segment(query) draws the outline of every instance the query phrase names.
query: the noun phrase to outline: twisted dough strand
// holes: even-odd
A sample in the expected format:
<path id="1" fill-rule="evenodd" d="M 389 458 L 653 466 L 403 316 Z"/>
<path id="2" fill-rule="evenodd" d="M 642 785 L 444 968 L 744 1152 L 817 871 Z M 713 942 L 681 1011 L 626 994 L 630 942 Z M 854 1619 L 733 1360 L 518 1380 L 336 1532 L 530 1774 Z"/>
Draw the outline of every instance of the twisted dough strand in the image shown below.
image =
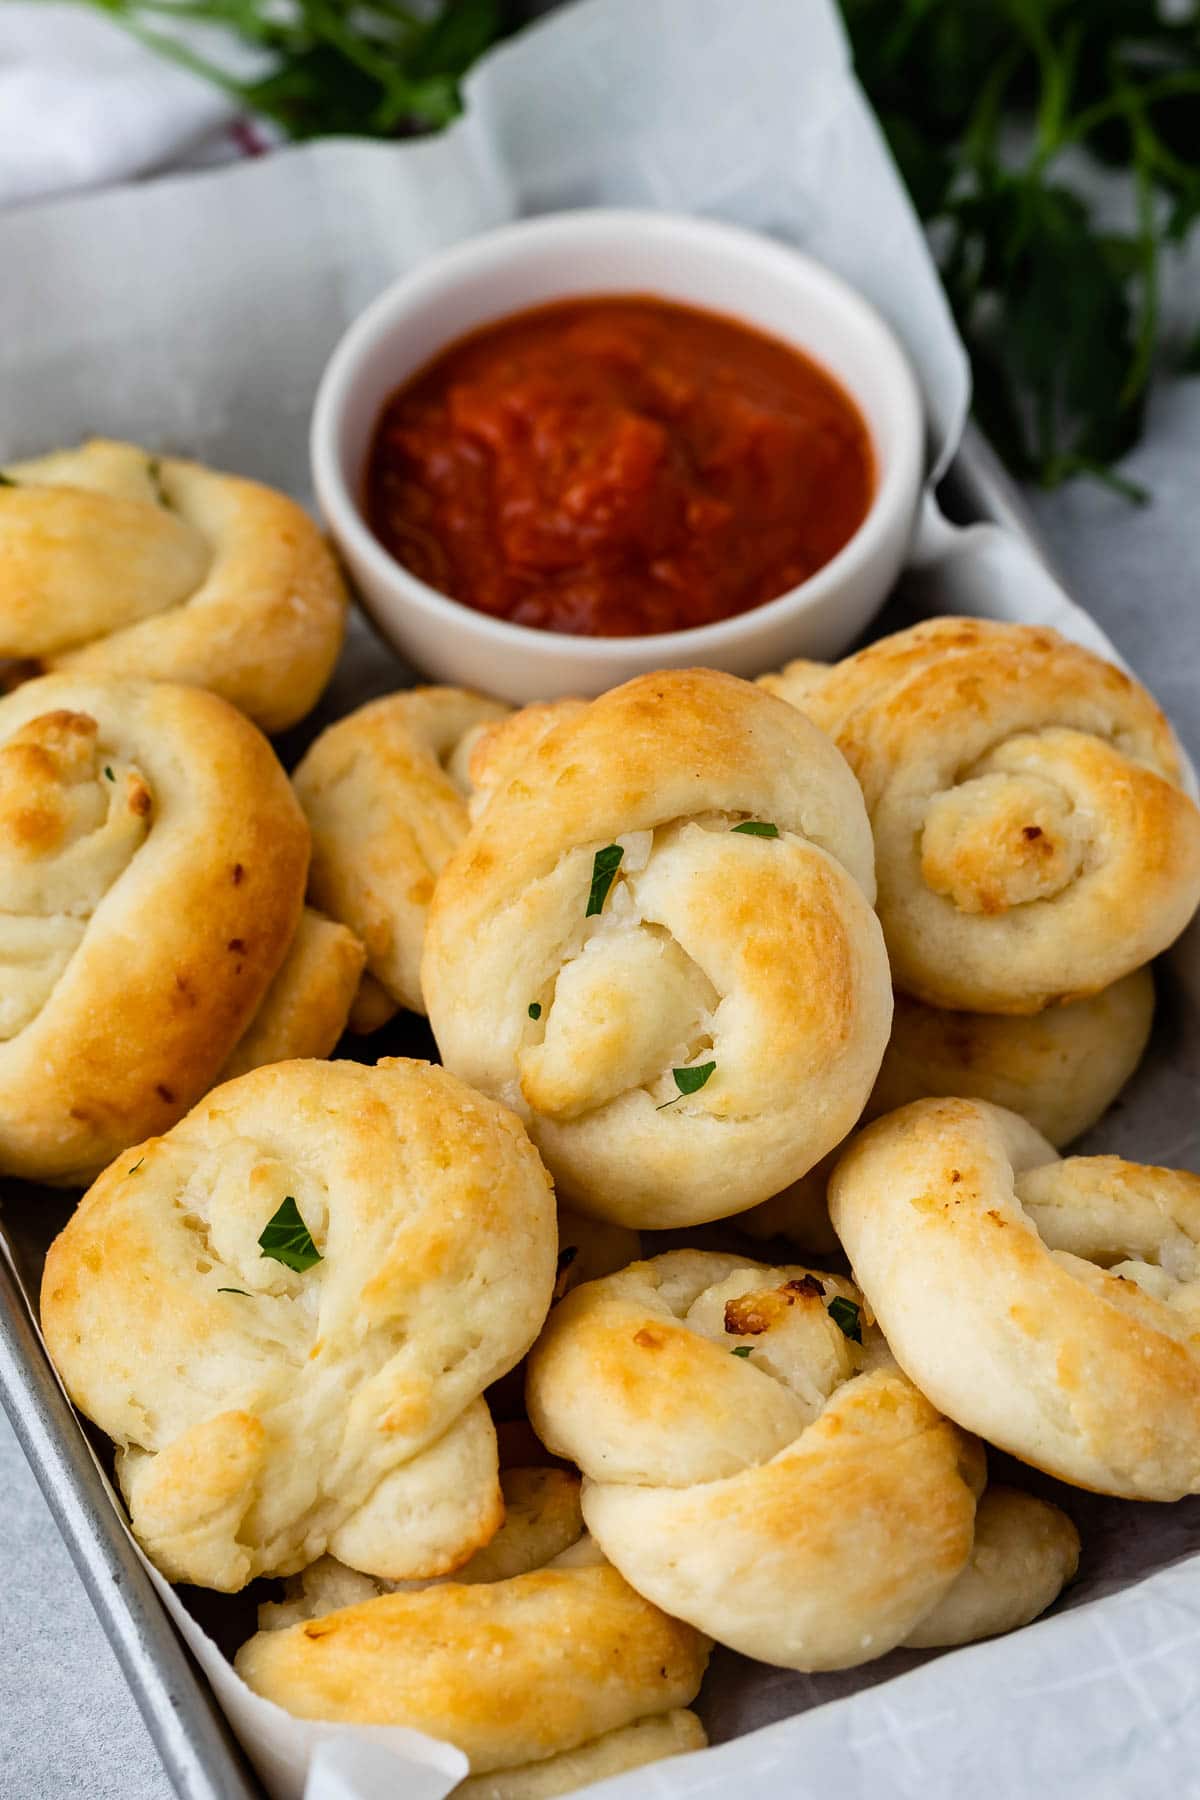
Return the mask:
<path id="1" fill-rule="evenodd" d="M 515 1796 L 559 1793 L 554 1776 L 597 1778 L 706 1741 L 695 1716 L 675 1711 L 696 1696 L 711 1646 L 698 1632 L 658 1611 L 630 1588 L 583 1535 L 578 1477 L 556 1468 L 513 1468 L 502 1475 L 506 1518 L 489 1544 L 448 1581 L 392 1584 L 364 1577 L 326 1557 L 289 1582 L 285 1604 L 259 1607 L 260 1630 L 238 1653 L 237 1668 L 253 1689 L 301 1716 L 417 1727 L 456 1744 L 468 1754 L 477 1778 L 465 1791 Z"/>
<path id="2" fill-rule="evenodd" d="M 75 449 L 8 466 L 0 494 L 0 655 L 26 660 L 25 674 L 64 669 L 92 678 L 146 678 L 190 683 L 216 691 L 270 732 L 284 730 L 311 710 L 331 674 L 342 643 L 347 600 L 335 562 L 314 523 L 293 501 L 265 486 L 176 458 L 155 458 L 135 445 L 94 439 Z"/>
<path id="3" fill-rule="evenodd" d="M 694 670 L 642 677 L 561 718 L 500 779 L 468 836 L 443 869 L 430 911 L 421 982 L 446 1066 L 520 1111 L 567 1200 L 582 1210 L 632 1226 L 684 1224 L 740 1211 L 803 1173 L 850 1128 L 866 1098 L 886 1041 L 891 996 L 881 938 L 869 903 L 873 888 L 869 830 L 852 776 L 832 745 L 794 711 L 731 676 Z M 588 911 L 597 854 L 620 857 L 599 905 Z"/>
<path id="4" fill-rule="evenodd" d="M 394 1580 L 452 1571 L 494 1534 L 501 1520 L 495 1431 L 481 1393 L 524 1355 L 551 1304 L 557 1237 L 550 1180 L 515 1118 L 435 1066 L 387 1059 L 377 1066 L 294 1061 L 254 1071 L 216 1089 L 171 1131 L 121 1156 L 93 1186 L 47 1256 L 42 1291 L 42 1324 L 57 1367 L 75 1403 L 114 1439 L 134 1532 L 166 1575 L 233 1592 L 261 1573 L 292 1573 L 328 1551 L 353 1567 Z M 263 1252 L 263 1230 L 290 1198 L 319 1259 L 301 1268 Z"/>
<path id="5" fill-rule="evenodd" d="M 369 1015 L 364 1006 L 355 1022 L 373 1030 L 398 1007 L 424 1012 L 419 973 L 427 910 L 437 875 L 468 827 L 466 764 L 477 735 L 507 713 L 502 704 L 453 687 L 422 687 L 385 696 L 340 719 L 317 738 L 295 771 L 294 785 L 314 837 L 309 895 L 316 906 L 350 927 L 366 945 L 369 975 L 377 990 Z"/>
<path id="6" fill-rule="evenodd" d="M 26 1178 L 83 1184 L 127 1144 L 172 1124 L 212 1082 L 252 1020 L 283 961 L 300 918 L 309 836 L 283 771 L 264 737 L 226 702 L 198 689 L 139 682 L 98 682 L 59 674 L 25 684 L 0 702 L 0 969 L 0 1168 Z"/>
<path id="7" fill-rule="evenodd" d="M 798 1267 L 772 1267 L 715 1252 L 674 1251 L 579 1288 L 555 1309 L 529 1359 L 528 1411 L 541 1440 L 584 1470 L 583 1517 L 601 1548 L 639 1592 L 720 1641 L 762 1660 L 807 1670 L 853 1667 L 906 1641 L 924 1624 L 932 1642 L 969 1628 L 989 1632 L 1047 1605 L 1073 1566 L 1070 1525 L 1047 1530 L 1040 1506 L 989 1509 L 1001 1546 L 1002 1573 L 969 1566 L 985 1472 L 981 1447 L 942 1418 L 897 1368 L 857 1288 L 842 1277 Z M 969 1587 L 949 1602 L 964 1575 Z"/>
<path id="8" fill-rule="evenodd" d="M 829 1186 L 830 1216 L 900 1364 L 947 1415 L 1020 1458 L 1077 1485 L 1132 1498 L 1170 1500 L 1200 1489 L 1200 1176 L 1103 1157 L 1057 1158 L 1053 1148 L 1024 1120 L 978 1100 L 921 1101 L 879 1120 L 855 1139 L 835 1170 Z"/>
<path id="9" fill-rule="evenodd" d="M 987 1012 L 1031 1013 L 1055 1001 L 1094 994 L 1152 959 L 1179 935 L 1200 901 L 1200 813 L 1182 788 L 1179 752 L 1166 720 L 1147 692 L 1126 674 L 1046 628 L 943 617 L 882 640 L 826 671 L 807 662 L 766 681 L 833 735 L 861 782 L 875 837 L 880 913 L 896 985 L 930 1005 Z"/>

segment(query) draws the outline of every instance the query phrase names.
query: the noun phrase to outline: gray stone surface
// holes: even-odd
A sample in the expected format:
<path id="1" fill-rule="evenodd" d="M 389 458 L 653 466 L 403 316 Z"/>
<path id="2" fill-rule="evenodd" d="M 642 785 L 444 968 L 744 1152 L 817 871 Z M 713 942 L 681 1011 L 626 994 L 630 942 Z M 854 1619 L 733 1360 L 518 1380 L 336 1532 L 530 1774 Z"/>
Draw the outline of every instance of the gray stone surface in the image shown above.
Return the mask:
<path id="1" fill-rule="evenodd" d="M 5 1648 L 0 1670 L 0 1790 L 8 1800 L 166 1800 L 171 1791 L 139 1715 L 7 1423 L 0 1414 L 0 1493 L 4 1500 L 0 1550 L 4 1587 Z M 1087 482 L 1029 500 L 1044 538 L 1071 592 L 1096 618 L 1172 714 L 1194 758 L 1200 756 L 1200 379 L 1166 387 L 1152 406 L 1148 439 L 1127 464 L 1127 472 L 1153 491 L 1153 502 L 1141 510 Z"/>
<path id="2" fill-rule="evenodd" d="M 114 1657 L 5 1416 L 0 1411 L 0 1564 L 3 1570 L 4 1651 L 0 1667 L 0 1791 L 7 1800 L 168 1800 L 171 1788 Z"/>

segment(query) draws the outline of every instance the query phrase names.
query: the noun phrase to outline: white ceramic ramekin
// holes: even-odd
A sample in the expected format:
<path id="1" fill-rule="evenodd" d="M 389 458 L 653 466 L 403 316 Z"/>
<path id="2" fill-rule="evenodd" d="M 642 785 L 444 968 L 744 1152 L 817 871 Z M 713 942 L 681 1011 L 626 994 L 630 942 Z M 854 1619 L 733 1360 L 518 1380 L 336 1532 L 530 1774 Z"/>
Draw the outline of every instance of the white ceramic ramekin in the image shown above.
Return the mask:
<path id="1" fill-rule="evenodd" d="M 873 307 L 832 272 L 790 248 L 736 227 L 653 211 L 588 210 L 538 217 L 470 240 L 425 263 L 387 289 L 344 334 L 322 377 L 312 419 L 311 454 L 318 505 L 365 604 L 381 633 L 418 670 L 435 679 L 474 687 L 516 703 L 569 693 L 595 694 L 642 671 L 669 666 L 712 666 L 751 676 L 795 656 L 833 657 L 856 637 L 890 590 L 907 553 L 922 480 L 924 428 L 919 394 L 905 355 Z M 371 532 L 360 509 L 363 474 L 380 408 L 398 385 L 458 337 L 507 314 L 556 299 L 606 293 L 649 294 L 734 316 L 807 352 L 837 378 L 855 399 L 871 431 L 878 481 L 869 513 L 846 547 L 804 583 L 753 611 L 690 630 L 639 637 L 593 638 L 546 632 L 486 616 L 437 592 L 400 565 Z"/>

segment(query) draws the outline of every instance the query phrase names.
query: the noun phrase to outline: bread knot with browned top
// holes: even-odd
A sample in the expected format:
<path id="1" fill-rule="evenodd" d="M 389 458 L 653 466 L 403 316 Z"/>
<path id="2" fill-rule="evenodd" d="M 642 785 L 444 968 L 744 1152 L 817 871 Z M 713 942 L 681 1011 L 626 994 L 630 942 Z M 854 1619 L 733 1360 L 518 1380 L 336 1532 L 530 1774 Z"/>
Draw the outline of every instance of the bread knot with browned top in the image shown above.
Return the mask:
<path id="1" fill-rule="evenodd" d="M 294 502 L 268 487 L 183 460 L 155 457 L 131 444 L 95 439 L 73 449 L 6 466 L 0 486 L 0 656 L 17 659 L 18 673 L 68 669 L 90 677 L 141 677 L 194 683 L 219 693 L 269 731 L 281 730 L 309 712 L 329 678 L 342 643 L 347 598 L 333 558 L 312 521 Z"/>
<path id="2" fill-rule="evenodd" d="M 643 676 L 585 706 L 569 703 L 514 757 L 507 724 L 496 731 L 503 770 L 466 838 L 442 870 L 430 909 L 421 980 L 445 1065 L 520 1111 L 566 1199 L 581 1210 L 637 1227 L 683 1225 L 739 1212 L 800 1176 L 853 1125 L 871 1088 L 886 1043 L 891 1003 L 886 957 L 874 913 L 870 832 L 857 788 L 840 754 L 799 713 L 733 677 L 704 670 Z"/>
<path id="3" fill-rule="evenodd" d="M 896 1366 L 861 1294 L 846 1278 L 799 1267 L 771 1267 L 738 1256 L 678 1250 L 576 1289 L 555 1310 L 529 1359 L 529 1417 L 547 1448 L 572 1459 L 582 1470 L 584 1520 L 603 1551 L 636 1589 L 665 1609 L 746 1655 L 806 1671 L 856 1666 L 905 1642 L 964 1642 L 1031 1618 L 1052 1600 L 1073 1570 L 1078 1538 L 1062 1514 L 1027 1498 L 996 1493 L 986 1506 L 991 1540 L 1001 1555 L 973 1560 L 984 1452 L 938 1412 Z"/>
<path id="4" fill-rule="evenodd" d="M 481 1393 L 523 1356 L 541 1325 L 554 1291 L 557 1238 L 552 1186 L 519 1121 L 439 1068 L 406 1060 L 364 1065 L 295 1061 L 249 1073 L 217 1089 L 170 1133 L 124 1154 L 91 1189 L 46 1258 L 41 1315 L 48 1346 L 71 1397 L 118 1444 L 117 1472 L 141 1544 L 167 1577 L 235 1591 L 260 1574 L 292 1573 L 329 1551 L 353 1567 L 395 1580 L 452 1571 L 494 1534 L 501 1520 L 495 1432 Z"/>
<path id="5" fill-rule="evenodd" d="M 216 1078 L 276 986 L 301 916 L 309 836 L 282 769 L 262 734 L 224 701 L 194 688 L 59 675 L 25 684 L 0 703 L 0 1170 L 30 1179 L 83 1185 L 125 1145 L 173 1123 Z"/>
<path id="6" fill-rule="evenodd" d="M 352 1021 L 357 1029 L 374 1030 L 400 1007 L 424 1012 L 419 975 L 427 911 L 439 871 L 468 830 L 469 754 L 479 734 L 506 714 L 502 704 L 454 687 L 421 687 L 385 696 L 340 719 L 317 738 L 296 769 L 293 783 L 314 837 L 309 891 L 315 905 L 350 927 L 365 944 L 368 976 Z"/>
<path id="7" fill-rule="evenodd" d="M 882 1118 L 856 1139 L 833 1172 L 828 1194 L 832 1220 L 900 1364 L 950 1417 L 1021 1459 L 1076 1485 L 1129 1498 L 1171 1500 L 1200 1490 L 1200 1176 L 1105 1156 L 1058 1158 L 1052 1146 L 1020 1117 L 976 1100 L 921 1101 Z"/>
<path id="8" fill-rule="evenodd" d="M 634 1591 L 583 1534 L 578 1476 L 557 1468 L 516 1467 L 502 1473 L 505 1521 L 491 1542 L 450 1579 L 396 1584 L 359 1575 L 327 1557 L 289 1581 L 286 1600 L 259 1608 L 259 1631 L 238 1651 L 236 1668 L 253 1690 L 303 1718 L 417 1728 L 457 1745 L 468 1755 L 473 1773 L 454 1793 L 459 1800 L 530 1800 L 555 1795 L 706 1743 L 700 1721 L 685 1709 L 700 1686 L 712 1644 L 692 1627 L 668 1617 Z"/>
<path id="9" fill-rule="evenodd" d="M 1152 959 L 1179 935 L 1200 902 L 1200 812 L 1183 789 L 1180 755 L 1167 721 L 1149 694 L 1127 674 L 1047 628 L 942 617 L 885 638 L 826 670 L 804 662 L 763 682 L 799 707 L 838 742 L 862 785 L 875 839 L 879 910 L 897 987 L 932 1005 L 985 1012 L 1033 1013 L 1051 1002 L 1094 994 Z"/>

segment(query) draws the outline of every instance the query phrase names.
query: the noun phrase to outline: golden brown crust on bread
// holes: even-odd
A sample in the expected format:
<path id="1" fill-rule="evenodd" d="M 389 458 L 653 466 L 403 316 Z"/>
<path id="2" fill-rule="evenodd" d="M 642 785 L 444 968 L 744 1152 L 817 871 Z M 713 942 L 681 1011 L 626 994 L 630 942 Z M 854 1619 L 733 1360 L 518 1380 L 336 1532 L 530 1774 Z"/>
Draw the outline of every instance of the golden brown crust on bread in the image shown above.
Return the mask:
<path id="1" fill-rule="evenodd" d="M 1087 1130 L 1101 1117 L 1136 1069 L 1148 1041 L 1154 1010 L 1154 981 L 1149 968 L 1137 971 L 1093 997 L 1022 1016 L 958 1012 L 930 1007 L 897 992 L 888 1047 L 861 1124 L 921 1098 L 947 1096 L 978 1098 L 1018 1113 L 1059 1149 Z M 793 1185 L 736 1218 L 737 1229 L 758 1240 L 780 1237 L 810 1253 L 829 1255 L 841 1248 L 828 1215 L 826 1192 L 830 1175 L 849 1139 Z"/>
<path id="2" fill-rule="evenodd" d="M 285 1060 L 328 1057 L 345 1029 L 365 962 L 364 947 L 348 928 L 305 906 L 285 958 L 251 1024 L 222 1069 L 219 1079 L 224 1082 L 252 1069 Z"/>
<path id="3" fill-rule="evenodd" d="M 788 707 L 736 678 L 707 671 L 678 671 L 637 678 L 560 721 L 513 767 L 441 874 L 431 909 L 421 981 L 446 1065 L 520 1111 L 570 1205 L 634 1227 L 694 1223 L 742 1210 L 801 1175 L 852 1126 L 878 1067 L 891 1009 L 885 962 L 874 915 L 869 834 L 853 780 L 832 746 Z M 623 851 L 619 871 L 598 912 L 587 913 L 597 853 L 612 844 Z M 700 1090 L 682 1095 L 672 1070 L 715 1065 Z M 745 834 L 746 822 L 772 828 L 776 836 Z"/>
<path id="4" fill-rule="evenodd" d="M 931 1005 L 986 1012 L 1031 1013 L 1056 1000 L 1093 995 L 1149 961 L 1178 937 L 1200 900 L 1200 812 L 1182 789 L 1179 752 L 1167 722 L 1149 694 L 1126 674 L 1047 628 L 941 617 L 874 643 L 819 677 L 807 664 L 791 685 L 786 671 L 772 683 L 836 740 L 862 785 L 875 836 L 880 912 L 896 985 Z"/>
<path id="5" fill-rule="evenodd" d="M 300 1717 L 409 1726 L 450 1741 L 467 1753 L 474 1773 L 535 1761 L 588 1742 L 603 1733 L 691 1701 L 699 1687 L 710 1647 L 697 1631 L 667 1616 L 636 1594 L 610 1565 L 540 1570 L 500 1582 L 471 1586 L 449 1583 L 415 1592 L 388 1594 L 285 1630 L 260 1632 L 239 1650 L 235 1667 L 252 1688 Z"/>
<path id="6" fill-rule="evenodd" d="M 455 753 L 468 735 L 505 714 L 503 705 L 459 689 L 429 687 L 403 691 L 372 702 L 327 728 L 314 742 L 294 774 L 295 787 L 314 836 L 309 895 L 315 905 L 350 927 L 365 944 L 369 974 L 395 1006 L 424 1011 L 419 973 L 427 910 L 440 869 L 466 832 L 468 821 L 465 787 L 455 776 Z M 371 1029 L 384 1021 L 377 1003 L 358 1016 Z"/>
<path id="7" fill-rule="evenodd" d="M 1101 1157 L 1058 1160 L 1051 1146 L 1020 1118 L 975 1100 L 920 1101 L 886 1117 L 857 1136 L 835 1169 L 828 1192 L 832 1220 L 899 1362 L 945 1413 L 1000 1447 L 1076 1485 L 1133 1498 L 1168 1500 L 1200 1489 L 1200 1280 L 1200 1177 Z"/>
<path id="8" fill-rule="evenodd" d="M 706 1252 L 673 1252 L 579 1289 L 554 1310 L 529 1360 L 528 1399 L 531 1420 L 547 1447 L 576 1461 L 584 1471 L 584 1516 L 601 1549 L 642 1594 L 726 1644 L 763 1660 L 809 1670 L 854 1666 L 897 1645 L 944 1595 L 967 1562 L 983 1469 L 980 1448 L 936 1412 L 893 1364 L 853 1284 L 837 1276 Z"/>
<path id="9" fill-rule="evenodd" d="M 469 803 L 471 818 L 477 817 L 495 791 L 505 784 L 520 762 L 555 726 L 579 715 L 588 706 L 585 700 L 568 697 L 554 701 L 532 703 L 480 729 L 472 742 L 467 767 L 471 791 Z"/>
<path id="10" fill-rule="evenodd" d="M 0 1168 L 33 1179 L 82 1184 L 128 1143 L 168 1127 L 204 1092 L 244 1033 L 281 965 L 300 916 L 309 833 L 268 741 L 227 703 L 197 689 L 138 682 L 99 682 L 61 674 L 27 684 L 0 701 L 0 954 L 8 974 L 0 1049 Z"/>
<path id="11" fill-rule="evenodd" d="M 261 1629 L 279 1629 L 314 1619 L 389 1592 L 435 1586 L 450 1581 L 460 1585 L 507 1580 L 548 1564 L 580 1541 L 584 1534 L 580 1497 L 580 1479 L 574 1472 L 544 1464 L 506 1467 L 500 1474 L 504 1518 L 489 1541 L 451 1574 L 395 1583 L 354 1570 L 328 1554 L 285 1580 L 283 1601 L 260 1604 L 257 1619 Z"/>
<path id="12" fill-rule="evenodd" d="M 1154 1012 L 1154 983 L 1150 969 L 1142 968 L 1090 998 L 1047 1008 L 1032 1016 L 958 1012 L 931 1007 L 897 993 L 891 1039 L 864 1117 L 868 1121 L 919 1098 L 953 1096 L 982 1099 L 1020 1114 L 1058 1148 L 1070 1142 L 1094 1125 L 1134 1073 L 1148 1042 Z"/>
<path id="13" fill-rule="evenodd" d="M 481 1392 L 525 1353 L 548 1308 L 555 1275 L 556 1232 L 551 1184 L 517 1119 L 439 1068 L 391 1060 L 372 1068 L 350 1063 L 292 1062 L 254 1071 L 217 1089 L 170 1133 L 125 1154 L 97 1181 L 47 1256 L 41 1314 L 48 1345 L 73 1400 L 115 1440 L 134 1530 L 169 1577 L 234 1590 L 259 1573 L 295 1571 L 328 1550 L 360 1569 L 396 1580 L 451 1571 L 493 1535 L 502 1520 L 494 1433 Z M 259 1251 L 260 1234 L 290 1196 L 322 1259 L 298 1272 Z"/>
<path id="14" fill-rule="evenodd" d="M 329 678 L 342 642 L 347 601 L 336 563 L 315 525 L 295 503 L 273 489 L 184 460 L 154 457 L 133 445 L 94 439 L 77 448 L 6 468 L 13 486 L 0 487 L 0 654 L 30 660 L 34 670 L 65 669 L 87 679 L 156 679 L 197 685 L 216 691 L 271 733 L 294 723 L 312 708 Z"/>

